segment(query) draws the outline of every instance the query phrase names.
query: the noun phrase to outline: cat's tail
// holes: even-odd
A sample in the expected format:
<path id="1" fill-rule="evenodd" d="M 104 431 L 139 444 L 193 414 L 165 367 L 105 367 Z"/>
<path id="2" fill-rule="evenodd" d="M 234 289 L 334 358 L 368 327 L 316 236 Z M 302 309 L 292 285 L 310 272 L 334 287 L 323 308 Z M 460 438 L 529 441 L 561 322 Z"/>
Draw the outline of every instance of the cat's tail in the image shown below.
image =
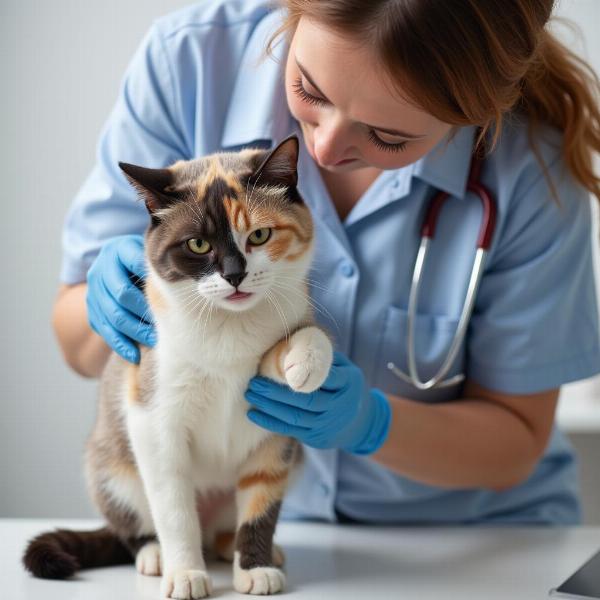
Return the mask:
<path id="1" fill-rule="evenodd" d="M 41 534 L 30 540 L 23 556 L 23 563 L 26 569 L 37 577 L 51 579 L 64 579 L 72 575 L 79 569 L 99 567 L 129 563 L 133 562 L 132 554 L 115 534 L 106 527 L 91 531 L 76 531 L 61 529 Z"/>

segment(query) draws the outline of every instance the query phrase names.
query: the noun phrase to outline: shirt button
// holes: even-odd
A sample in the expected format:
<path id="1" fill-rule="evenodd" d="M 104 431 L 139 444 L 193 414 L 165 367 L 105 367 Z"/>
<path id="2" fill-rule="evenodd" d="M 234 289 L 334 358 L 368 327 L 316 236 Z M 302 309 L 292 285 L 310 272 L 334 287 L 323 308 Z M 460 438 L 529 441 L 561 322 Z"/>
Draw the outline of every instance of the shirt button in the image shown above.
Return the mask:
<path id="1" fill-rule="evenodd" d="M 340 265 L 340 272 L 346 277 L 352 277 L 355 271 L 355 270 L 354 266 L 350 263 L 349 262 L 345 262 Z"/>
<path id="2" fill-rule="evenodd" d="M 320 489 L 323 496 L 328 496 L 330 493 L 330 489 L 328 485 L 324 483 L 320 483 Z"/>

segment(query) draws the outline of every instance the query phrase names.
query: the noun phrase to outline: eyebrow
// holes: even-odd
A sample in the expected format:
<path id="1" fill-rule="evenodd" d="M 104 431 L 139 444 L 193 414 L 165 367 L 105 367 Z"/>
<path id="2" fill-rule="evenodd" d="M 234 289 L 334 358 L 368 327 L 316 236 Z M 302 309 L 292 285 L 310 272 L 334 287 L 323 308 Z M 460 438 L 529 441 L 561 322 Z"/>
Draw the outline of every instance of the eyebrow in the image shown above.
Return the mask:
<path id="1" fill-rule="evenodd" d="M 419 139 L 427 136 L 424 134 L 414 134 L 406 132 L 400 130 L 392 129 L 364 123 L 367 127 L 392 135 L 412 139 Z M 332 103 L 320 89 L 295 56 L 295 61 L 298 68 L 311 85 L 322 97 L 326 102 Z"/>

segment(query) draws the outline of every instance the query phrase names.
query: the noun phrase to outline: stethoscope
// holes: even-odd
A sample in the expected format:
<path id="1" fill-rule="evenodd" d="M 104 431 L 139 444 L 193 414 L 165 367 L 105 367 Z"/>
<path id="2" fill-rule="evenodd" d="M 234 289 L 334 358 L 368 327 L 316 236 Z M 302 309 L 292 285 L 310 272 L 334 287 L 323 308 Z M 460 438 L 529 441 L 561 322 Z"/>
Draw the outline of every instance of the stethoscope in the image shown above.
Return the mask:
<path id="1" fill-rule="evenodd" d="M 387 367 L 398 377 L 418 389 L 425 390 L 436 387 L 440 388 L 452 386 L 464 380 L 464 374 L 459 374 L 445 380 L 443 379 L 451 367 L 460 347 L 465 335 L 482 275 L 485 261 L 495 228 L 496 220 L 496 204 L 491 192 L 479 182 L 482 165 L 482 160 L 475 151 L 472 157 L 467 185 L 467 190 L 476 194 L 483 205 L 482 221 L 477 242 L 477 248 L 466 295 L 458 325 L 446 358 L 436 374 L 427 381 L 423 382 L 418 373 L 415 355 L 415 339 L 414 330 L 418 297 L 423 268 L 430 242 L 434 235 L 438 215 L 444 203 L 450 195 L 446 192 L 438 191 L 429 203 L 421 231 L 421 240 L 414 268 L 409 296 L 408 316 L 407 351 L 409 374 L 405 374 L 392 362 L 388 362 Z"/>

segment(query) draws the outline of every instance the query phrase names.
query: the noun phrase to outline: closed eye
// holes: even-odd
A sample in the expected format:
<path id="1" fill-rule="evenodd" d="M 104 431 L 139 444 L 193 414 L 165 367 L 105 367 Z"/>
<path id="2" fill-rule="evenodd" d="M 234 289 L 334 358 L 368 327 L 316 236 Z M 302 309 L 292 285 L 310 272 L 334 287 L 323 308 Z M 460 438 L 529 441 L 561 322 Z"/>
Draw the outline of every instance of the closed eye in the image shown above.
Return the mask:
<path id="1" fill-rule="evenodd" d="M 391 143 L 383 141 L 382 139 L 378 137 L 373 128 L 368 128 L 368 139 L 380 150 L 388 152 L 399 152 L 405 150 L 408 142 L 404 141 L 396 143 Z M 303 85 L 300 77 L 298 77 L 292 86 L 294 91 L 300 99 L 309 104 L 317 106 L 323 106 L 329 104 L 329 102 L 323 98 L 314 95 L 308 92 Z"/>

